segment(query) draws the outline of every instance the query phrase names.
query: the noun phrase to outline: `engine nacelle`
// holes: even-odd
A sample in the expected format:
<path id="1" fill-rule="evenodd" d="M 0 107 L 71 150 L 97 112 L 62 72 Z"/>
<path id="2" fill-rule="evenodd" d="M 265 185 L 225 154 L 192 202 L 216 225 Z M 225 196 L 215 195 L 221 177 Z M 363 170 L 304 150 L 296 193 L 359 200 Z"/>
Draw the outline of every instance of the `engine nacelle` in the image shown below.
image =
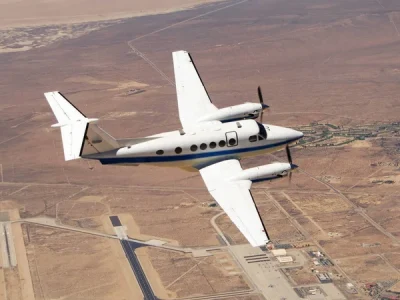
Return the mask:
<path id="1" fill-rule="evenodd" d="M 239 174 L 229 179 L 230 181 L 249 180 L 253 181 L 256 180 L 270 178 L 268 177 L 282 176 L 286 174 L 292 170 L 293 166 L 288 163 L 281 163 L 277 162 L 271 164 L 265 165 L 244 170 Z"/>
<path id="2" fill-rule="evenodd" d="M 246 103 L 242 104 L 219 109 L 214 112 L 204 116 L 198 120 L 198 122 L 211 121 L 230 121 L 244 119 L 253 118 L 257 118 L 263 108 L 260 103 Z"/>

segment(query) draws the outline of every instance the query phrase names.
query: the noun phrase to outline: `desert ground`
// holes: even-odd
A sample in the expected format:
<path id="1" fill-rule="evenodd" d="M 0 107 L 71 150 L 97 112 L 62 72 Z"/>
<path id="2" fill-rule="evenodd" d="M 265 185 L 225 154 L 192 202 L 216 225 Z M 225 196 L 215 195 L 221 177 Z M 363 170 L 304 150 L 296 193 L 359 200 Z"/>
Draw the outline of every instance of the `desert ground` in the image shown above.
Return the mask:
<path id="1" fill-rule="evenodd" d="M 18 209 L 21 219 L 48 218 L 66 226 L 110 234 L 108 215 L 123 215 L 133 238 L 150 237 L 168 241 L 170 245 L 196 248 L 222 246 L 210 220 L 222 210 L 208 205 L 213 202 L 198 174 L 175 169 L 146 166 L 132 167 L 104 166 L 92 161 L 64 161 L 59 129 L 49 127 L 55 120 L 43 96 L 43 92 L 59 90 L 88 116 L 101 118 L 101 126 L 117 138 L 139 137 L 180 128 L 173 80 L 172 51 L 183 49 L 191 52 L 214 104 L 221 107 L 257 100 L 257 85 L 262 86 L 265 101 L 272 108 L 264 116 L 264 123 L 297 128 L 310 128 L 305 134 L 308 142 L 292 148 L 293 160 L 299 167 L 290 184 L 287 179 L 253 184 L 253 194 L 271 238 L 274 242 L 301 245 L 311 244 L 328 255 L 341 277 L 337 284 L 353 283 L 360 293 L 346 296 L 350 299 L 371 299 L 363 287 L 370 282 L 393 284 L 400 280 L 399 171 L 400 135 L 398 127 L 400 111 L 400 2 L 393 0 L 370 0 L 229 1 L 210 3 L 192 9 L 156 14 L 195 5 L 201 1 L 175 1 L 163 7 L 143 6 L 133 8 L 133 3 L 119 1 L 114 11 L 104 2 L 94 9 L 87 2 L 77 1 L 79 15 L 72 4 L 58 11 L 56 25 L 53 11 L 67 5 L 67 1 L 39 2 L 0 2 L 0 19 L 4 26 L 18 26 L 0 30 L 0 107 L 0 209 L 6 210 Z M 122 263 L 124 257 L 115 241 L 33 224 L 23 224 L 22 228 L 35 298 L 94 299 L 123 299 L 140 292 L 128 267 Z M 241 271 L 226 274 L 226 266 L 238 268 L 223 249 L 204 259 L 161 249 L 146 248 L 139 253 L 153 279 L 154 290 L 167 299 L 248 290 L 252 286 Z M 234 245 L 246 242 L 226 216 L 222 215 L 215 222 Z M 246 168 L 286 159 L 284 152 L 242 160 L 242 166 Z M 297 284 L 315 283 L 308 272 L 297 269 L 287 271 Z M 329 123 L 338 129 L 331 135 L 325 128 L 317 138 L 313 132 Z M 34 11 L 18 14 L 20 5 L 35 6 L 40 13 Z M 119 13 L 136 14 L 152 11 L 154 15 L 125 18 Z M 5 284 L 11 287 L 16 277 L 5 270 Z M 261 299 L 259 295 L 231 297 L 231 299 Z M 129 95 L 130 89 L 141 89 L 140 93 Z M 57 20 L 74 20 L 72 25 Z M 345 130 L 348 136 L 335 135 Z M 358 138 L 348 138 L 353 132 Z"/>
<path id="2" fill-rule="evenodd" d="M 153 15 L 191 8 L 201 4 L 213 2 L 213 0 L 188 0 L 184 1 L 180 0 L 156 1 L 157 0 L 137 1 L 116 0 L 112 2 L 103 0 L 94 2 L 89 0 L 60 0 L 50 1 L 36 0 L 32 1 L 0 0 L 0 28 L 16 27 L 37 26 L 60 24 L 67 24 L 120 19 L 136 16 L 145 15 Z"/>

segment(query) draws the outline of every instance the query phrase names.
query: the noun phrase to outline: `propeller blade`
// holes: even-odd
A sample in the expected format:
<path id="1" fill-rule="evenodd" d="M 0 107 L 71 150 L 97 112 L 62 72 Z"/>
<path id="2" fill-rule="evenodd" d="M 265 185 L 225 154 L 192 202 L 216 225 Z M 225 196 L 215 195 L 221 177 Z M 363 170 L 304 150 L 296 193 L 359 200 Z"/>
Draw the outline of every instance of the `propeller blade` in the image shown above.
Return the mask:
<path id="1" fill-rule="evenodd" d="M 264 104 L 262 93 L 261 88 L 259 85 L 258 88 L 257 88 L 259 100 L 262 105 Z"/>
<path id="2" fill-rule="evenodd" d="M 263 121 L 263 111 L 262 109 L 259 116 L 260 118 L 259 119 L 259 123 L 261 123 L 262 125 Z"/>
<path id="3" fill-rule="evenodd" d="M 289 173 L 289 177 L 288 175 L 289 179 L 287 180 L 289 180 L 289 184 L 291 184 L 292 178 L 292 169 Z"/>
<path id="4" fill-rule="evenodd" d="M 286 145 L 286 150 L 288 161 L 290 164 L 291 166 L 292 164 L 292 159 L 290 151 L 289 145 Z"/>

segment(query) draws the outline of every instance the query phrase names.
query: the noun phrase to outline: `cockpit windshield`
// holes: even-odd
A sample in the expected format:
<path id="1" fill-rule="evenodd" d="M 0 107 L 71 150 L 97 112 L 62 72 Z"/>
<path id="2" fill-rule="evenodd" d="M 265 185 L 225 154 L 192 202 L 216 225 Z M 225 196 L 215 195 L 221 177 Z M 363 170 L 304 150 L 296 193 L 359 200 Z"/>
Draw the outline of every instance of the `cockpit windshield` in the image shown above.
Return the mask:
<path id="1" fill-rule="evenodd" d="M 259 132 L 258 134 L 260 138 L 265 139 L 267 138 L 267 132 L 264 126 L 261 124 L 257 122 L 257 124 L 259 128 Z"/>

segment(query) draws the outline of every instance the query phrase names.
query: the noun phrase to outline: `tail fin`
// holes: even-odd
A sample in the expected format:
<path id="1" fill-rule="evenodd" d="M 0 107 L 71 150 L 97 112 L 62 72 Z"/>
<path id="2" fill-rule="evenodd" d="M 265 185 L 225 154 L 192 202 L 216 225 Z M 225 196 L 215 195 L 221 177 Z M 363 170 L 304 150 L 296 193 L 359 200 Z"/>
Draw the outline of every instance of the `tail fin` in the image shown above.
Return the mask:
<path id="1" fill-rule="evenodd" d="M 104 152 L 119 148 L 117 141 L 94 123 L 98 121 L 98 119 L 92 119 L 88 118 L 83 114 L 59 92 L 55 91 L 56 92 L 49 92 L 44 94 L 58 122 L 57 124 L 52 125 L 52 127 L 60 127 L 61 131 L 65 160 L 72 160 L 87 155 Z"/>

